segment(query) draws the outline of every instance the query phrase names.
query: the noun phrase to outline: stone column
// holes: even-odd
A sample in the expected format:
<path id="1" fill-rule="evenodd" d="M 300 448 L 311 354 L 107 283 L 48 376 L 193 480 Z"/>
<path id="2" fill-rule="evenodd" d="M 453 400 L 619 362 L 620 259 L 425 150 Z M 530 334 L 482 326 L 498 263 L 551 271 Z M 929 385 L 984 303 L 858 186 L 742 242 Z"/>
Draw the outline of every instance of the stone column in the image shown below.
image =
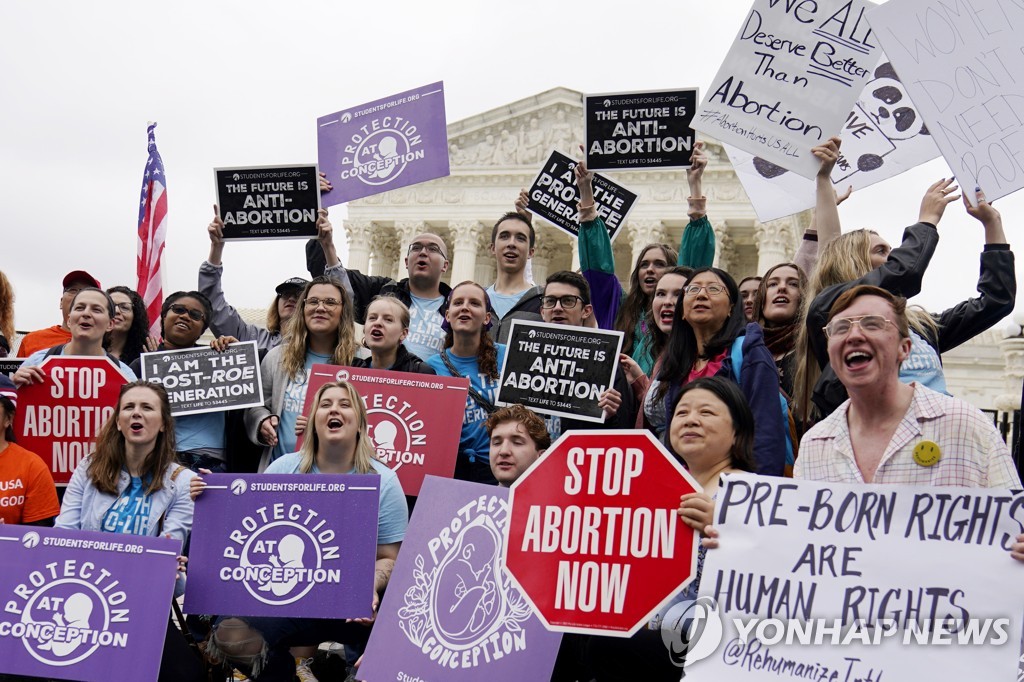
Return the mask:
<path id="1" fill-rule="evenodd" d="M 716 240 L 716 247 L 713 265 L 718 268 L 729 272 L 732 266 L 735 255 L 735 246 L 731 237 L 728 233 L 728 225 L 724 222 L 714 222 L 712 225 Z"/>
<path id="2" fill-rule="evenodd" d="M 478 240 L 482 225 L 477 221 L 450 221 L 449 228 L 454 246 L 451 261 L 451 282 L 455 284 L 467 280 L 474 280 L 476 275 L 476 267 Z"/>
<path id="3" fill-rule="evenodd" d="M 398 239 L 399 247 L 399 255 L 398 257 L 400 270 L 404 267 L 404 260 L 408 254 L 409 247 L 414 237 L 426 231 L 425 224 L 421 221 L 395 221 L 395 232 Z M 402 273 L 400 279 L 407 275 Z"/>
<path id="4" fill-rule="evenodd" d="M 485 287 L 489 286 L 496 280 L 496 264 L 495 259 L 491 256 L 489 251 L 490 243 L 490 233 L 485 224 L 481 223 L 481 228 L 478 235 L 476 252 L 478 255 L 476 261 L 473 280 Z"/>
<path id="5" fill-rule="evenodd" d="M 344 264 L 347 269 L 357 270 L 364 273 L 368 271 L 370 255 L 370 241 L 373 230 L 372 223 L 368 221 L 345 220 L 343 224 L 349 248 L 349 252 L 347 260 Z"/>
<path id="6" fill-rule="evenodd" d="M 632 261 L 629 265 L 630 271 L 639 258 L 644 248 L 648 245 L 654 243 L 663 243 L 666 239 L 665 230 L 663 224 L 660 220 L 631 220 L 626 225 L 627 235 L 631 244 Z"/>
<path id="7" fill-rule="evenodd" d="M 777 264 L 791 260 L 794 228 L 793 222 L 789 217 L 764 223 L 758 223 L 756 227 L 756 234 L 758 242 L 758 261 L 756 273 L 761 276 L 771 267 Z"/>
<path id="8" fill-rule="evenodd" d="M 371 237 L 371 247 L 373 256 L 371 267 L 371 274 L 377 276 L 394 277 L 398 252 L 398 241 L 392 232 L 380 230 Z"/>
<path id="9" fill-rule="evenodd" d="M 1021 387 L 1024 380 L 1024 337 L 1020 333 L 1003 339 L 998 343 L 1005 360 L 1004 385 L 1004 392 L 997 396 L 995 403 L 997 409 L 1007 411 L 1021 409 Z M 1019 330 L 1020 326 L 1015 321 L 1014 327 Z"/>
<path id="10" fill-rule="evenodd" d="M 554 240 L 554 235 L 550 234 L 545 234 L 543 243 L 539 234 L 538 236 L 538 243 L 532 260 L 533 276 L 535 283 L 542 285 L 546 280 L 547 276 L 551 273 L 550 263 L 552 258 L 557 254 L 558 246 Z"/>

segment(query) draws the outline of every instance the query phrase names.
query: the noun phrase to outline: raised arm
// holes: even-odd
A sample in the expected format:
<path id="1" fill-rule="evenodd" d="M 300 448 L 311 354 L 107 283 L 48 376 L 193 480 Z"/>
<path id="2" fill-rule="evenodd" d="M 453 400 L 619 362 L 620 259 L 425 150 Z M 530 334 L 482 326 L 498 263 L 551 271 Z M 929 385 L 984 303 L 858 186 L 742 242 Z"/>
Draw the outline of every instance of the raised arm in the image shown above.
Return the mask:
<path id="1" fill-rule="evenodd" d="M 690 194 L 688 198 L 688 213 L 689 221 L 682 234 L 677 263 L 681 266 L 687 266 L 695 269 L 712 265 L 715 254 L 715 237 L 713 229 L 706 215 L 706 204 L 707 200 L 702 191 L 702 177 L 709 161 L 702 141 L 696 141 L 691 156 L 691 166 L 687 171 L 687 178 Z"/>
<path id="2" fill-rule="evenodd" d="M 977 288 L 979 296 L 965 300 L 936 316 L 939 328 L 938 352 L 943 353 L 954 348 L 995 325 L 1013 310 L 1015 303 L 1016 285 L 1014 256 L 1006 240 L 1000 214 L 985 198 L 980 189 L 976 189 L 977 206 L 972 208 L 965 195 L 963 200 L 968 213 L 982 224 L 985 234 L 985 246 L 981 256 L 981 267 Z"/>
<path id="3" fill-rule="evenodd" d="M 580 196 L 578 245 L 581 271 L 591 288 L 595 320 L 601 329 L 613 329 L 624 292 L 615 274 L 615 265 L 611 242 L 606 225 L 597 212 L 592 187 L 593 173 L 587 169 L 585 161 L 581 159 L 573 169 Z"/>
<path id="4" fill-rule="evenodd" d="M 839 137 L 833 136 L 825 144 L 812 148 L 812 153 L 820 160 L 820 167 L 815 179 L 816 187 L 816 202 L 810 226 L 805 231 L 800 247 L 793 260 L 809 277 L 815 267 L 820 250 L 841 234 L 841 229 L 837 207 L 852 194 L 852 185 L 843 195 L 837 195 L 831 180 L 831 173 L 839 157 L 841 142 Z"/>

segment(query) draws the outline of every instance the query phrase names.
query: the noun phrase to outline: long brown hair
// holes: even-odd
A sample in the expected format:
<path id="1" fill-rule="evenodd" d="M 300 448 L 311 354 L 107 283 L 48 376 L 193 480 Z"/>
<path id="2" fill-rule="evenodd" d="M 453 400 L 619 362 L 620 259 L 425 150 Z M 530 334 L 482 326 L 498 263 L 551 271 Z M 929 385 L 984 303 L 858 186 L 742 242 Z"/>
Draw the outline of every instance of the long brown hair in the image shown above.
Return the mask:
<path id="1" fill-rule="evenodd" d="M 298 308 L 288 323 L 286 338 L 283 343 L 282 365 L 289 378 L 293 380 L 304 369 L 308 347 L 308 332 L 305 321 L 305 301 L 311 288 L 316 285 L 330 285 L 338 290 L 341 303 L 341 314 L 335 347 L 328 364 L 339 365 L 350 365 L 354 357 L 357 345 L 355 341 L 354 314 L 352 303 L 343 285 L 336 279 L 326 276 L 318 276 L 305 285 L 297 304 Z"/>
<path id="2" fill-rule="evenodd" d="M 163 429 L 158 435 L 152 451 L 148 453 L 143 463 L 142 478 L 151 477 L 145 494 L 152 494 L 163 488 L 163 480 L 167 470 L 176 461 L 176 448 L 174 424 L 166 391 L 160 384 L 140 380 L 122 385 L 115 411 L 107 420 L 98 435 L 87 473 L 90 481 L 100 492 L 118 495 L 118 481 L 126 460 L 125 438 L 118 428 L 118 420 L 124 395 L 133 388 L 145 388 L 154 392 L 159 399 Z"/>
<path id="3" fill-rule="evenodd" d="M 477 353 L 477 360 L 479 371 L 492 379 L 499 379 L 499 373 L 497 362 L 497 349 L 489 333 L 490 325 L 484 324 L 480 332 L 480 342 Z M 448 299 L 442 309 L 445 316 L 456 289 L 465 285 L 471 285 L 480 289 L 483 295 L 486 308 L 492 317 L 492 324 L 495 315 L 488 294 L 482 286 L 470 279 L 459 283 L 454 286 L 449 294 Z M 454 335 L 446 320 L 442 327 L 446 330 L 446 334 L 443 348 L 448 349 L 454 345 Z"/>
<path id="4" fill-rule="evenodd" d="M 630 356 L 639 340 L 634 335 L 638 322 L 643 319 L 650 309 L 653 296 L 645 294 L 641 287 L 639 279 L 639 267 L 648 251 L 656 248 L 661 250 L 669 267 L 673 266 L 678 261 L 678 252 L 671 246 L 664 243 L 650 243 L 640 252 L 630 276 L 629 290 L 619 310 L 614 328 L 625 333 L 621 352 Z"/>
<path id="5" fill-rule="evenodd" d="M 375 473 L 372 462 L 376 455 L 368 436 L 368 422 L 365 404 L 353 385 L 344 380 L 325 384 L 319 388 L 312 401 L 307 423 L 307 435 L 299 451 L 300 456 L 299 473 L 311 473 L 316 460 L 316 456 L 319 449 L 319 436 L 315 427 L 315 417 L 321 398 L 326 391 L 332 388 L 338 388 L 346 392 L 356 412 L 358 421 L 358 430 L 354 456 L 354 470 L 361 474 Z"/>

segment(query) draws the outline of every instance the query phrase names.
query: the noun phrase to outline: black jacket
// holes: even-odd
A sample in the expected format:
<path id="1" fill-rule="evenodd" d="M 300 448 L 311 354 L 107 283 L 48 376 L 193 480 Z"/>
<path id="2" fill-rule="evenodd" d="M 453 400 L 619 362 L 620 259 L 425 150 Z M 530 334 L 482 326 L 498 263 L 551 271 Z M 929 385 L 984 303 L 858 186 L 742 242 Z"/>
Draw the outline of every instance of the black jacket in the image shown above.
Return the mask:
<path id="1" fill-rule="evenodd" d="M 811 346 L 822 372 L 814 388 L 812 400 L 824 418 L 848 398 L 846 391 L 829 364 L 827 344 L 822 328 L 827 322 L 829 311 L 840 295 L 854 286 L 864 284 L 876 286 L 908 299 L 920 292 L 923 275 L 938 242 L 938 233 L 932 224 L 918 223 L 905 229 L 903 243 L 891 252 L 885 264 L 856 280 L 827 288 L 816 297 L 809 308 L 806 322 Z M 1011 312 L 1015 302 L 1016 284 L 1013 253 L 1006 244 L 987 244 L 981 254 L 980 274 L 977 286 L 980 296 L 965 300 L 941 313 L 932 315 L 939 329 L 937 338 L 924 337 L 939 355 L 960 345 L 990 328 Z"/>
<path id="2" fill-rule="evenodd" d="M 403 345 L 399 345 L 397 350 L 396 363 L 389 369 L 392 371 L 427 374 L 433 375 L 437 373 L 428 365 L 416 355 L 409 352 Z M 352 363 L 352 367 L 371 369 L 371 358 L 355 358 Z"/>

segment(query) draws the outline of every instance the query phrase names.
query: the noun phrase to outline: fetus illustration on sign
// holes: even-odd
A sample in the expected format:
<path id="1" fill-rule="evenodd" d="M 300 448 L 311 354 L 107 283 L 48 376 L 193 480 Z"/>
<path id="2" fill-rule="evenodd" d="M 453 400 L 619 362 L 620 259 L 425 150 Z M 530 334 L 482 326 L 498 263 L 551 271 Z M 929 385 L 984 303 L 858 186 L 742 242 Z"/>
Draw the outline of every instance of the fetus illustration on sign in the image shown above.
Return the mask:
<path id="1" fill-rule="evenodd" d="M 433 597 L 435 630 L 451 643 L 457 645 L 476 642 L 503 618 L 504 600 L 498 591 L 501 536 L 489 517 L 481 516 L 464 527 L 447 554 L 438 565 Z"/>
<path id="2" fill-rule="evenodd" d="M 66 657 L 83 644 L 84 634 L 73 634 L 78 631 L 88 631 L 90 627 L 89 620 L 93 610 L 93 603 L 91 598 L 83 593 L 73 593 L 64 600 L 61 610 L 53 614 L 54 625 L 66 629 L 68 634 L 66 639 L 51 639 L 38 645 L 38 650 L 49 651 L 56 657 Z"/>
<path id="3" fill-rule="evenodd" d="M 277 554 L 269 557 L 268 562 L 276 568 L 304 568 L 303 560 L 305 548 L 303 540 L 295 534 L 287 534 L 282 537 L 277 544 Z M 286 595 L 296 586 L 298 579 L 294 572 L 285 572 L 284 575 L 291 576 L 277 581 L 270 579 L 256 589 L 262 592 L 269 591 L 279 597 Z"/>

